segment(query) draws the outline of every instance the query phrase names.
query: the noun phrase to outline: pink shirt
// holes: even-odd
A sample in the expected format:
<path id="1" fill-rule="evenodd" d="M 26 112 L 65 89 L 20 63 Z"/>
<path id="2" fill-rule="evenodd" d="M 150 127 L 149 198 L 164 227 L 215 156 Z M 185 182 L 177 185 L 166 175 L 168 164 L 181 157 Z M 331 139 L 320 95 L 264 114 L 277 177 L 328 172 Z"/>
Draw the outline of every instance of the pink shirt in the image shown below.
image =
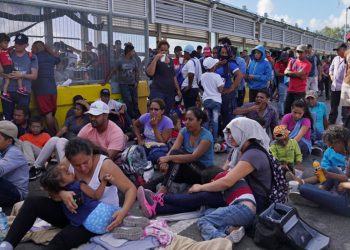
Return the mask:
<path id="1" fill-rule="evenodd" d="M 102 133 L 98 133 L 96 129 L 92 127 L 91 123 L 88 124 L 83 127 L 80 131 L 78 135 L 78 137 L 82 138 L 87 139 L 106 150 L 115 150 L 122 151 L 125 149 L 126 143 L 125 137 L 123 131 L 114 123 L 110 121 L 108 121 L 108 125 L 107 129 L 103 132 Z"/>
<path id="2" fill-rule="evenodd" d="M 294 120 L 291 113 L 284 115 L 281 121 L 281 125 L 286 125 L 289 131 L 292 131 L 294 128 L 296 124 L 296 120 L 295 122 Z M 309 141 L 311 141 L 311 122 L 309 118 L 303 118 L 303 120 L 301 126 L 305 126 L 309 128 L 309 129 L 305 135 L 304 136 L 305 139 Z"/>

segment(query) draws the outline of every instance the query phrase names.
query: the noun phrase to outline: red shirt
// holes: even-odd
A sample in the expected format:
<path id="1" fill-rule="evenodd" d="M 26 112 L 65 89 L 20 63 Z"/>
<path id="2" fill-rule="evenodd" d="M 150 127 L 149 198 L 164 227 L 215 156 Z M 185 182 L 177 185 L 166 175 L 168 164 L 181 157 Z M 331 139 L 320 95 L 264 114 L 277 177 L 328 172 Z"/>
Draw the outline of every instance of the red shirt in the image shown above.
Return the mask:
<path id="1" fill-rule="evenodd" d="M 294 59 L 296 60 L 290 60 L 287 67 L 290 71 L 294 72 L 298 72 L 302 70 L 304 71 L 306 75 L 305 79 L 302 79 L 298 77 L 290 77 L 290 81 L 288 87 L 288 92 L 298 92 L 296 93 L 305 92 L 306 90 L 307 80 L 307 76 L 308 76 L 311 70 L 312 66 L 310 62 L 306 59 L 302 61 L 298 59 Z"/>
<path id="2" fill-rule="evenodd" d="M 8 50 L 5 50 L 0 48 L 0 64 L 3 66 L 13 65 L 12 58 L 11 60 L 10 54 Z"/>
<path id="3" fill-rule="evenodd" d="M 22 141 L 28 141 L 35 145 L 36 146 L 40 148 L 42 148 L 50 138 L 50 135 L 47 133 L 43 132 L 38 135 L 34 135 L 30 133 L 27 133 L 23 135 L 20 137 L 18 138 Z"/>

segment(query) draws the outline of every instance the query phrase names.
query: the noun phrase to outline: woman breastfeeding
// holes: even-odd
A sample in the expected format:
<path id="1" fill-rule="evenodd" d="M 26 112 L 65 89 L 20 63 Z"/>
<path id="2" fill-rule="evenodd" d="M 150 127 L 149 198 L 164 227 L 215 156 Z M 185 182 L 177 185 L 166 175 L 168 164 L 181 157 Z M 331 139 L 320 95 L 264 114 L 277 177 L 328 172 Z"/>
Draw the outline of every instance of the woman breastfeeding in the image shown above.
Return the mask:
<path id="1" fill-rule="evenodd" d="M 73 171 L 77 180 L 84 182 L 93 189 L 97 189 L 101 181 L 106 174 L 112 175 L 111 185 L 105 188 L 104 192 L 100 201 L 112 205 L 119 206 L 118 189 L 125 195 L 124 203 L 117 212 L 114 213 L 112 223 L 107 227 L 107 231 L 111 231 L 121 223 L 134 203 L 136 196 L 136 188 L 115 164 L 104 155 L 100 153 L 101 151 L 86 140 L 80 138 L 76 138 L 68 142 L 65 149 L 66 158 L 60 163 L 69 166 L 66 171 Z M 51 198 L 40 196 L 34 196 L 27 198 L 15 219 L 4 241 L 1 246 L 7 249 L 12 249 L 16 247 L 26 233 L 32 226 L 38 217 L 57 227 L 62 229 L 51 241 L 46 249 L 71 249 L 89 241 L 88 240 L 95 235 L 82 226 L 73 226 L 65 216 L 60 200 L 62 201 L 69 210 L 74 214 L 78 207 L 75 201 L 74 193 L 67 191 L 61 191 L 58 193 L 50 193 Z"/>

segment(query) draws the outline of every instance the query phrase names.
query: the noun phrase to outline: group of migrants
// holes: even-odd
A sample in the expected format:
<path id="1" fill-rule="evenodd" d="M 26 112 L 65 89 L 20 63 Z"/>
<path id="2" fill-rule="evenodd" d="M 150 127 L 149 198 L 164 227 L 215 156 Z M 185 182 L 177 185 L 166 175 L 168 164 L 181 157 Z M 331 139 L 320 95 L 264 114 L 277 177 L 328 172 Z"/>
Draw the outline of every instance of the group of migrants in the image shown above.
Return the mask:
<path id="1" fill-rule="evenodd" d="M 204 244 L 229 248 L 244 237 L 246 229 L 252 226 L 256 216 L 268 208 L 271 203 L 270 189 L 275 181 L 271 159 L 277 159 L 286 179 L 299 183 L 297 190 L 290 195 L 293 202 L 307 201 L 344 216 L 350 216 L 348 196 L 348 161 L 350 141 L 349 121 L 350 99 L 350 75 L 349 71 L 350 53 L 345 42 L 333 49 L 338 55 L 331 60 L 325 55 L 321 61 L 310 45 L 298 45 L 295 50 L 287 47 L 281 51 L 268 51 L 262 44 L 254 47 L 249 55 L 247 49 L 239 53 L 228 38 L 221 38 L 215 48 L 188 45 L 184 47 L 175 46 L 174 57 L 170 57 L 169 44 L 165 39 L 158 42 L 156 50 L 150 50 L 151 57 L 144 70 L 150 81 L 148 112 L 141 115 L 138 106 L 137 86 L 141 72 L 133 44 L 127 42 L 123 50 L 118 39 L 113 52 L 118 59 L 111 69 L 84 72 L 92 77 L 101 73 L 106 82 L 113 78 L 119 84 L 122 101 L 112 100 L 110 88 L 102 88 L 99 99 L 90 104 L 80 95 L 75 96 L 63 127 L 59 129 L 54 116 L 57 108 L 57 90 L 55 73 L 64 59 L 61 53 L 40 41 L 33 42 L 31 52 L 27 51 L 28 37 L 24 34 L 15 35 L 14 47 L 9 47 L 10 37 L 0 33 L 0 50 L 1 76 L 3 80 L 1 99 L 5 121 L 0 121 L 0 206 L 4 208 L 24 200 L 2 244 L 0 249 L 14 249 L 39 218 L 60 229 L 48 242 L 48 249 L 72 249 L 90 241 L 86 249 L 91 249 L 105 240 L 100 235 L 109 234 L 112 239 L 127 239 L 117 244 L 130 249 L 152 248 L 162 246 L 168 249 L 179 249 L 188 239 L 174 235 L 164 220 L 149 220 L 159 215 L 189 213 L 204 207 L 209 209 L 196 221 L 204 242 L 190 242 L 192 249 L 199 249 Z M 321 164 L 322 170 L 317 175 L 306 178 L 302 162 L 312 154 L 322 157 Z M 97 56 L 89 42 L 85 51 L 79 51 L 60 42 L 60 46 L 80 54 L 85 64 L 102 66 L 91 58 Z M 40 178 L 40 186 L 47 192 L 47 196 L 29 195 L 29 181 Z M 154 176 L 145 180 L 133 167 L 145 164 L 157 170 Z M 229 153 L 224 166 L 215 166 L 214 153 L 223 149 Z M 30 115 L 29 106 L 32 89 L 40 115 Z M 130 210 L 137 199 L 143 216 L 130 215 Z M 330 100 L 331 110 L 328 117 L 326 104 L 317 99 L 323 95 Z M 342 107 L 342 122 L 338 118 L 338 106 Z M 249 91 L 249 102 L 245 102 L 246 91 Z M 320 175 L 326 176 L 322 182 Z"/>

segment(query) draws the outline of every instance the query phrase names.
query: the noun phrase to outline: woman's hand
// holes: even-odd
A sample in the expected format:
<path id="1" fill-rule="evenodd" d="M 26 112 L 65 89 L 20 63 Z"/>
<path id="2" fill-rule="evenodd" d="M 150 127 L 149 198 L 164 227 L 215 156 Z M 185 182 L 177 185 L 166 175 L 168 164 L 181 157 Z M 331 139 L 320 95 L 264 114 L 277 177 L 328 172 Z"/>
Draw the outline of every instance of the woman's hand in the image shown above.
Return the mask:
<path id="1" fill-rule="evenodd" d="M 160 157 L 158 161 L 160 163 L 158 164 L 169 163 L 167 162 L 171 161 L 171 156 L 169 155 L 161 157 Z"/>
<path id="2" fill-rule="evenodd" d="M 188 192 L 190 193 L 201 192 L 202 190 L 201 191 L 202 185 L 198 184 L 194 184 L 189 190 Z"/>
<path id="3" fill-rule="evenodd" d="M 107 231 L 111 231 L 122 223 L 124 218 L 126 217 L 127 213 L 127 211 L 125 211 L 122 209 L 119 210 L 112 215 L 113 219 L 112 223 L 107 226 Z"/>
<path id="4" fill-rule="evenodd" d="M 59 194 L 60 197 L 63 202 L 67 208 L 71 213 L 76 213 L 76 208 L 77 210 L 78 206 L 75 201 L 74 198 L 75 194 L 76 196 L 75 192 L 71 191 L 60 191 Z"/>
<path id="5" fill-rule="evenodd" d="M 150 126 L 151 124 L 152 128 L 156 128 L 159 123 L 160 119 L 157 117 L 152 117 L 150 121 Z"/>

